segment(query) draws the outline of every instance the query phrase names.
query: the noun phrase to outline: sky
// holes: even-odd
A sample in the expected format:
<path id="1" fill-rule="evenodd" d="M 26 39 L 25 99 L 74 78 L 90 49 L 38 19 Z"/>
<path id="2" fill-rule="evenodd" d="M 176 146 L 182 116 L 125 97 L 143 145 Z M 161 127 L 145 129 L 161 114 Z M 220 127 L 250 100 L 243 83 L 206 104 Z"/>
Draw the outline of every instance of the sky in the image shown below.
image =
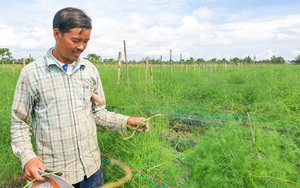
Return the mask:
<path id="1" fill-rule="evenodd" d="M 269 59 L 273 56 L 282 57 L 286 60 L 294 60 L 300 53 L 300 2 L 296 0 L 171 0 L 66 0 L 53 0 L 49 1 L 39 0 L 0 0 L 0 48 L 9 48 L 14 58 L 32 57 L 36 59 L 46 54 L 47 50 L 55 45 L 55 41 L 53 37 L 52 22 L 54 16 L 57 11 L 66 7 L 75 7 L 84 10 L 92 19 L 93 28 L 88 47 L 82 55 L 84 58 L 88 54 L 95 53 L 103 59 L 116 58 L 119 51 L 124 52 L 123 41 L 126 41 L 127 60 L 141 60 L 147 57 L 158 60 L 161 55 L 164 61 L 170 60 L 170 50 L 172 50 L 172 60 L 179 60 L 182 53 L 182 59 L 201 58 L 208 60 L 215 58 L 220 59 L 241 58 L 250 57 L 257 60 Z"/>

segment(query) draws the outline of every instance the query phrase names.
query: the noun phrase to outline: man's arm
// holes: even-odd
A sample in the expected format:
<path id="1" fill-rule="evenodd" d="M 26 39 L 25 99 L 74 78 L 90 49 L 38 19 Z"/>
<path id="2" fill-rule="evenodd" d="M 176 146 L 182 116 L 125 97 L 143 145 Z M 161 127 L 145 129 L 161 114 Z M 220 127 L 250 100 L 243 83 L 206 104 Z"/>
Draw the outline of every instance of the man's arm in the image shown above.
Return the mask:
<path id="1" fill-rule="evenodd" d="M 16 156 L 20 158 L 22 165 L 23 170 L 24 168 L 24 175 L 27 180 L 31 180 L 34 178 L 42 181 L 43 179 L 38 173 L 37 169 L 39 168 L 43 171 L 45 168 L 42 162 L 38 158 L 34 152 L 33 147 L 31 141 L 31 128 L 29 124 L 30 117 L 34 102 L 29 87 L 28 81 L 26 77 L 26 69 L 24 68 L 21 73 L 15 90 L 14 98 L 12 107 L 11 128 L 11 136 L 12 140 L 11 144 L 13 152 Z"/>
<path id="2" fill-rule="evenodd" d="M 126 131 L 131 128 L 129 127 L 134 127 L 142 123 L 142 121 L 146 119 L 142 117 L 131 117 L 124 115 L 108 111 L 105 107 L 105 97 L 102 84 L 99 73 L 98 72 L 96 68 L 94 73 L 96 77 L 95 80 L 96 80 L 94 93 L 91 94 L 92 104 L 93 102 L 92 106 L 94 110 L 94 115 L 96 122 L 96 124 L 102 128 L 111 130 L 116 131 L 122 131 L 122 132 Z M 150 128 L 145 129 L 148 131 L 149 129 Z"/>

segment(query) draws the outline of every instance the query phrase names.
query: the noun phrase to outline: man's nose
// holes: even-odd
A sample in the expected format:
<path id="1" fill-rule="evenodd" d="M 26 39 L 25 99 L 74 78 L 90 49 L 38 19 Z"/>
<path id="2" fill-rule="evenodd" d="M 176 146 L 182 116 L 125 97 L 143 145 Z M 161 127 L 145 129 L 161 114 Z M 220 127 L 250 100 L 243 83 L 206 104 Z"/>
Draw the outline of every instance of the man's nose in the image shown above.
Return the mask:
<path id="1" fill-rule="evenodd" d="M 82 51 L 85 49 L 85 45 L 82 43 L 81 43 L 77 46 L 77 50 L 78 49 Z"/>

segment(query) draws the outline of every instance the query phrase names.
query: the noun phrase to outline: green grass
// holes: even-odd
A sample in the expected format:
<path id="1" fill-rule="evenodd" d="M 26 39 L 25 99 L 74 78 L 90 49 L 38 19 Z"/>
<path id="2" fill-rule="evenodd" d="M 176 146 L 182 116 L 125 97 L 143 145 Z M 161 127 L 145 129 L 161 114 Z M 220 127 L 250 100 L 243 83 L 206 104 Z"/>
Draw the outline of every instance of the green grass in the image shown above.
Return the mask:
<path id="1" fill-rule="evenodd" d="M 15 182 L 25 182 L 21 178 L 21 164 L 19 160 L 13 155 L 12 150 L 10 144 L 11 140 L 10 133 L 10 126 L 11 106 L 15 87 L 20 70 L 21 69 L 13 70 L 10 68 L 0 68 L 0 75 L 1 83 L 0 88 L 1 92 L 0 105 L 1 105 L 0 112 L 0 141 L 1 139 L 0 146 L 0 156 L 1 154 L 0 161 L 0 187 L 17 187 L 21 185 Z"/>
<path id="2" fill-rule="evenodd" d="M 148 71 L 147 81 L 144 66 L 129 66 L 129 81 L 126 80 L 125 67 L 122 67 L 120 84 L 117 84 L 117 67 L 98 66 L 107 99 L 107 108 L 112 111 L 132 116 L 140 116 L 149 117 L 160 112 L 164 115 L 151 120 L 151 130 L 149 134 L 141 133 L 128 140 L 122 140 L 124 136 L 117 133 L 99 130 L 99 146 L 102 152 L 129 165 L 138 170 L 133 172 L 133 179 L 123 187 L 159 187 L 159 183 L 155 182 L 155 178 L 176 187 L 300 187 L 300 128 L 299 124 L 300 84 L 300 66 L 273 65 L 261 66 L 228 66 L 226 70 L 224 66 L 200 67 L 189 66 L 187 71 L 179 66 L 172 67 L 172 75 L 169 66 L 153 66 L 153 81 Z M 14 182 L 20 181 L 21 170 L 19 160 L 13 156 L 10 146 L 10 111 L 14 89 L 20 69 L 16 69 L 14 74 L 11 68 L 0 68 L 1 92 L 0 105 L 1 103 L 0 127 L 1 143 L 0 152 L 1 156 L 0 187 L 8 187 Z M 124 175 L 121 169 L 103 161 L 105 168 L 105 181 L 110 182 L 115 181 Z"/>
<path id="3" fill-rule="evenodd" d="M 297 137 L 291 137 L 286 134 L 262 129 L 254 126 L 249 128 L 242 127 L 234 124 L 223 126 L 212 124 L 202 137 L 200 143 L 188 158 L 191 171 L 188 184 L 192 187 L 197 184 L 200 187 L 272 187 L 277 188 L 300 186 L 299 178 L 300 150 L 294 141 Z"/>

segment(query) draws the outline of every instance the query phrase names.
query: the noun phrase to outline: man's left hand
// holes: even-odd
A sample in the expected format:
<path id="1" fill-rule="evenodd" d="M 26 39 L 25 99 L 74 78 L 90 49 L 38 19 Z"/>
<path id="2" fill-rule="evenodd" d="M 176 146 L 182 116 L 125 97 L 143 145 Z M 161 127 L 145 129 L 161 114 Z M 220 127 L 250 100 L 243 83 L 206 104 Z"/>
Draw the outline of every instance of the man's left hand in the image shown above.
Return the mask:
<path id="1" fill-rule="evenodd" d="M 149 132 L 150 128 L 149 121 L 148 122 L 144 122 L 145 118 L 141 117 L 129 117 L 129 119 L 127 121 L 127 128 L 130 130 L 135 128 L 139 128 L 136 130 L 139 132 Z"/>

